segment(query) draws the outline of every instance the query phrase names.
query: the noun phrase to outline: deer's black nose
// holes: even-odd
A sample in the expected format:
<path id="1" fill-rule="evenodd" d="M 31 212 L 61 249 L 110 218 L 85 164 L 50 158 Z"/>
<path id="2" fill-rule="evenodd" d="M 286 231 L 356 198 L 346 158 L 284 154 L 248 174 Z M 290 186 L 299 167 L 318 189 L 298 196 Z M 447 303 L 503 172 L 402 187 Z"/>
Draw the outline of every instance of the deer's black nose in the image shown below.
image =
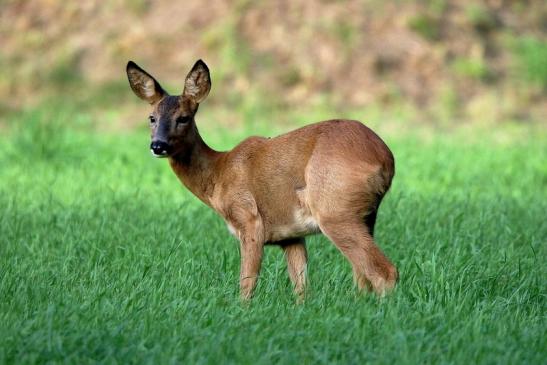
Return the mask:
<path id="1" fill-rule="evenodd" d="M 160 141 L 152 141 L 150 148 L 154 156 L 158 157 L 163 156 L 167 156 L 169 152 L 170 148 L 170 147 L 166 142 Z"/>

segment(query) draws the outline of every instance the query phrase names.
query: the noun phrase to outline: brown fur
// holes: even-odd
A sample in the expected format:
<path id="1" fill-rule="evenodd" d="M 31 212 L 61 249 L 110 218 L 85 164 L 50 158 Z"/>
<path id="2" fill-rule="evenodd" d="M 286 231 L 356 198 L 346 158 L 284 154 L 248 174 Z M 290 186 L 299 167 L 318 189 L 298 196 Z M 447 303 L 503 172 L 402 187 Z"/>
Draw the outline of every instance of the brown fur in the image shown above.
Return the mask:
<path id="1" fill-rule="evenodd" d="M 229 152 L 217 152 L 207 146 L 200 136 L 193 118 L 199 104 L 206 96 L 210 88 L 209 72 L 203 61 L 198 61 L 187 77 L 183 94 L 179 97 L 168 96 L 152 77 L 132 63 L 128 64 L 128 76 L 133 89 L 137 95 L 154 105 L 153 115 L 156 121 L 152 127 L 152 139 L 160 138 L 174 148 L 168 158 L 173 170 L 184 185 L 202 201 L 220 214 L 240 241 L 241 257 L 240 287 L 242 298 L 250 298 L 258 278 L 264 245 L 268 243 L 280 244 L 285 253 L 290 277 L 298 294 L 303 295 L 305 287 L 307 254 L 303 236 L 321 232 L 331 240 L 352 264 L 355 281 L 359 288 L 369 288 L 381 295 L 393 288 L 397 279 L 397 271 L 375 243 L 373 237 L 375 219 L 381 200 L 390 187 L 394 172 L 394 160 L 391 151 L 374 132 L 359 122 L 347 120 L 331 120 L 309 125 L 274 138 L 249 137 Z M 159 95 L 139 91 L 139 85 L 156 85 Z M 176 121 L 182 116 L 190 119 L 182 125 Z"/>

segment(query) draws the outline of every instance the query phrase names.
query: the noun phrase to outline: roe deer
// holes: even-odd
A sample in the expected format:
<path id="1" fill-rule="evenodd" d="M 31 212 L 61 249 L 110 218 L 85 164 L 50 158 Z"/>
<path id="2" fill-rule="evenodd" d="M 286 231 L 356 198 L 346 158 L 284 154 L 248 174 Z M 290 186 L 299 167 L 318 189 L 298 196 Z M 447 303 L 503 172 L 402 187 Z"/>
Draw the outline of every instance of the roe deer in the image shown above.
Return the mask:
<path id="1" fill-rule="evenodd" d="M 284 250 L 290 278 L 297 294 L 302 297 L 305 291 L 307 256 L 304 236 L 321 232 L 329 238 L 351 263 L 355 282 L 360 289 L 367 288 L 381 295 L 394 287 L 398 275 L 395 267 L 382 252 L 373 239 L 374 227 L 379 206 L 384 195 L 389 189 L 394 173 L 394 158 L 386 144 L 369 128 L 357 121 L 345 120 L 331 120 L 309 125 L 274 138 L 249 137 L 230 151 L 218 152 L 210 148 L 203 140 L 196 127 L 195 116 L 199 105 L 207 96 L 211 87 L 209 69 L 202 60 L 198 60 L 186 77 L 184 89 L 181 96 L 170 96 L 155 79 L 132 61 L 128 62 L 126 70 L 130 85 L 135 94 L 152 105 L 154 111 L 150 114 L 151 152 L 155 157 L 167 157 L 171 167 L 182 183 L 203 202 L 221 215 L 227 224 L 228 228 L 240 241 L 240 294 L 243 300 L 251 297 L 257 281 L 265 244 L 277 244 Z"/>

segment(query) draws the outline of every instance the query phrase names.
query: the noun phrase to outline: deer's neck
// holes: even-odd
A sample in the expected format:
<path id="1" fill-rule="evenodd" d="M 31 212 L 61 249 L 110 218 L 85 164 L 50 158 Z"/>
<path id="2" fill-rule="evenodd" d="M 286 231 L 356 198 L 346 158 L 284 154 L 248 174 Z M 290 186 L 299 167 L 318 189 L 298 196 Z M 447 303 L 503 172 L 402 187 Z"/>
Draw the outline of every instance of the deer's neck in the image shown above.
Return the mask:
<path id="1" fill-rule="evenodd" d="M 205 143 L 196 129 L 192 143 L 188 144 L 181 152 L 169 158 L 169 162 L 174 172 L 185 186 L 204 203 L 210 206 L 210 198 L 213 192 L 217 175 L 218 159 L 225 153 L 216 151 L 211 148 Z"/>

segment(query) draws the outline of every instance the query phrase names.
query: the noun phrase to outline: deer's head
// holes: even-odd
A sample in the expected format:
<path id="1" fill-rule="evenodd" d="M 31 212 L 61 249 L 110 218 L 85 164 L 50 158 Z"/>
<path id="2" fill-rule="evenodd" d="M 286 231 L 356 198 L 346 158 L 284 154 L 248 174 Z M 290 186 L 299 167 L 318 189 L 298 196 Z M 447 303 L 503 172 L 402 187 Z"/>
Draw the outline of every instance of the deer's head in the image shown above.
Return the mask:
<path id="1" fill-rule="evenodd" d="M 173 156 L 182 152 L 192 144 L 197 134 L 194 117 L 198 109 L 199 103 L 205 99 L 210 91 L 211 85 L 209 70 L 207 66 L 202 60 L 198 60 L 186 77 L 184 89 L 181 95 L 175 96 L 169 95 L 152 76 L 132 61 L 128 62 L 126 70 L 130 86 L 136 95 L 150 104 L 153 109 L 149 117 L 151 132 L 151 143 L 150 147 L 152 154 L 156 157 L 164 157 Z"/>

